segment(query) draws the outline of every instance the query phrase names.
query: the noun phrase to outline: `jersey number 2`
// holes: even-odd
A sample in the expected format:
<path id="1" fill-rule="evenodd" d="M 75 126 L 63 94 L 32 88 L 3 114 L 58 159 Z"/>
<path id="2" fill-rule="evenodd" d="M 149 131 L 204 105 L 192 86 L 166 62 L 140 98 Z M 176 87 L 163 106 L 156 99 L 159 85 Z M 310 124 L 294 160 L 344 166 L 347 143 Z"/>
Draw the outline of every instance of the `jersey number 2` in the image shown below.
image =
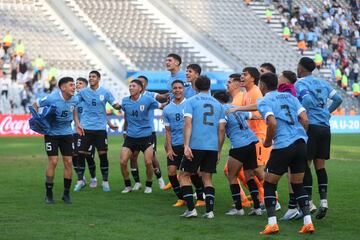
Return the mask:
<path id="1" fill-rule="evenodd" d="M 210 110 L 203 113 L 203 124 L 206 125 L 213 126 L 214 124 L 213 122 L 209 122 L 207 118 L 208 117 L 213 116 L 214 114 L 214 109 L 213 105 L 209 104 L 205 104 L 204 103 L 203 108 L 207 108 Z"/>

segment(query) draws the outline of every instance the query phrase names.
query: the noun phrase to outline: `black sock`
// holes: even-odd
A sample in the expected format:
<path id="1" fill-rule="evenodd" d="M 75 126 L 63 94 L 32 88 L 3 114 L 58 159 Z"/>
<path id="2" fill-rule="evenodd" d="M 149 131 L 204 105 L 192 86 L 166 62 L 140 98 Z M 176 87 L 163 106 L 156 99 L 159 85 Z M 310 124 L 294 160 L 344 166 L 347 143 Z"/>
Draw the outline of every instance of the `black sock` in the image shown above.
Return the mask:
<path id="1" fill-rule="evenodd" d="M 328 182 L 327 173 L 325 169 L 326 168 L 323 168 L 316 171 L 318 182 L 318 190 L 320 195 L 320 199 L 327 199 L 327 188 Z"/>
<path id="2" fill-rule="evenodd" d="M 206 213 L 213 211 L 215 198 L 215 189 L 212 187 L 205 187 L 204 191 L 206 198 L 205 196 L 206 209 Z"/>
<path id="3" fill-rule="evenodd" d="M 150 187 L 151 189 L 152 185 L 152 181 L 146 181 L 146 182 L 145 186 L 148 187 Z"/>
<path id="4" fill-rule="evenodd" d="M 298 204 L 299 204 L 300 209 L 301 209 L 304 216 L 306 216 L 310 214 L 309 201 L 308 195 L 307 194 L 303 187 L 303 184 L 297 184 L 291 183 L 292 188 Z"/>
<path id="5" fill-rule="evenodd" d="M 275 213 L 276 199 L 276 195 L 275 193 L 276 189 L 276 185 L 274 184 L 268 183 L 270 182 L 265 181 L 263 187 L 264 185 L 264 199 L 268 217 L 272 217 L 277 215 Z"/>
<path id="6" fill-rule="evenodd" d="M 288 209 L 295 209 L 297 207 L 297 203 L 296 198 L 294 193 L 289 193 L 289 196 Z"/>
<path id="7" fill-rule="evenodd" d="M 85 161 L 86 155 L 82 153 L 79 153 L 78 160 L 78 168 L 77 166 L 78 170 L 77 174 L 78 178 L 78 181 L 83 180 L 85 169 Z"/>
<path id="8" fill-rule="evenodd" d="M 192 186 L 182 186 L 181 189 L 183 194 L 183 198 L 186 202 L 186 204 L 188 208 L 189 211 L 192 211 L 195 207 L 193 199 L 193 191 Z"/>
<path id="9" fill-rule="evenodd" d="M 242 209 L 242 206 L 240 192 L 240 188 L 239 184 L 231 184 L 230 187 L 231 192 L 233 201 L 235 205 L 235 208 L 238 210 Z"/>
<path id="10" fill-rule="evenodd" d="M 125 187 L 131 187 L 131 183 L 130 179 L 128 179 L 126 180 L 125 178 L 124 183 L 125 183 Z"/>
<path id="11" fill-rule="evenodd" d="M 100 167 L 102 175 L 103 181 L 108 181 L 108 175 L 109 163 L 107 155 L 107 153 L 99 155 L 100 161 Z"/>
<path id="12" fill-rule="evenodd" d="M 254 208 L 256 209 L 260 208 L 259 195 L 258 187 L 257 186 L 254 179 L 251 179 L 247 181 L 247 184 L 249 188 L 250 194 L 254 204 Z"/>
<path id="13" fill-rule="evenodd" d="M 68 195 L 67 196 L 69 195 L 71 185 L 72 179 L 70 179 L 64 178 L 64 195 Z"/>
<path id="14" fill-rule="evenodd" d="M 88 155 L 87 154 L 86 159 L 88 166 L 91 177 L 91 178 L 95 178 L 96 176 L 96 167 L 94 159 L 94 157 L 91 153 L 90 155 Z"/>
<path id="15" fill-rule="evenodd" d="M 54 184 L 55 183 L 51 183 L 47 182 L 45 183 L 46 191 L 46 196 L 50 197 L 51 198 L 53 197 L 53 193 L 52 191 Z"/>
<path id="16" fill-rule="evenodd" d="M 78 155 L 73 155 L 72 158 L 73 167 L 76 174 L 78 173 Z"/>
<path id="17" fill-rule="evenodd" d="M 160 168 L 154 168 L 154 174 L 156 175 L 157 179 L 161 178 L 162 176 Z"/>
<path id="18" fill-rule="evenodd" d="M 204 190 L 204 186 L 202 180 L 202 178 L 197 174 L 193 175 L 190 176 L 190 177 L 193 184 L 195 186 L 197 198 L 199 200 L 204 200 L 203 196 Z"/>
<path id="19" fill-rule="evenodd" d="M 132 168 L 131 171 L 131 173 L 135 182 L 140 182 L 139 173 L 138 168 Z"/>
<path id="20" fill-rule="evenodd" d="M 173 190 L 178 198 L 180 199 L 184 199 L 183 198 L 181 191 L 181 188 L 178 180 L 176 175 L 172 176 L 169 175 L 168 178 L 170 182 L 172 185 Z"/>
<path id="21" fill-rule="evenodd" d="M 303 182 L 303 187 L 307 193 L 309 198 L 310 201 L 312 198 L 312 190 L 313 180 L 311 170 L 309 167 L 310 166 L 307 166 L 305 172 Z"/>

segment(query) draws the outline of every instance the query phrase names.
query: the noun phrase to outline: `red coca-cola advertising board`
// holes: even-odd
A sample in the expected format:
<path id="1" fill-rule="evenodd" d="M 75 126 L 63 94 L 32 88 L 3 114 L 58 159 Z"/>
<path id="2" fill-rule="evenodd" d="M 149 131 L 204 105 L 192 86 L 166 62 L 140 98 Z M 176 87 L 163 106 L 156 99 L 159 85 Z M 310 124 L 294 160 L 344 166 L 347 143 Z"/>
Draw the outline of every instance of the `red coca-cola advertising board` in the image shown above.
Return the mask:
<path id="1" fill-rule="evenodd" d="M 29 120 L 31 116 L 30 114 L 16 115 L 8 115 L 0 114 L 0 136 L 41 136 L 41 135 L 35 132 L 30 129 L 28 120 Z"/>

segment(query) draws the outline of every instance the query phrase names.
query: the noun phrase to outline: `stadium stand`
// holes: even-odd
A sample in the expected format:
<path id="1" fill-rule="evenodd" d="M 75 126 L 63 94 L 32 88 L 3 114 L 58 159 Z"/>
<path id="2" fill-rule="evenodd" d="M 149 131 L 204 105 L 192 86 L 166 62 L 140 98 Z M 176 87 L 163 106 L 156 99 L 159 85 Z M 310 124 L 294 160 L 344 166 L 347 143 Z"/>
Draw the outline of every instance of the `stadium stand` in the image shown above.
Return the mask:
<path id="1" fill-rule="evenodd" d="M 257 66 L 264 62 L 271 62 L 275 64 L 279 70 L 284 69 L 294 69 L 300 56 L 294 51 L 292 51 L 291 47 L 280 39 L 276 34 L 257 18 L 256 14 L 248 9 L 241 1 L 219 1 L 215 0 L 201 1 L 179 0 L 163 0 L 162 2 L 170 5 L 180 16 L 184 18 L 201 32 L 214 42 L 225 51 L 229 54 L 235 56 L 239 59 L 243 59 L 248 65 Z"/>
<path id="2" fill-rule="evenodd" d="M 171 30 L 162 26 L 163 24 L 156 22 L 156 17 L 146 11 L 141 4 L 134 0 L 128 1 L 121 1 L 109 0 L 105 1 L 87 0 L 65 2 L 74 9 L 77 4 L 87 16 L 115 45 L 118 48 L 130 59 L 137 69 L 148 70 L 164 70 L 164 57 L 173 51 L 182 56 L 184 62 L 196 62 L 203 66 L 204 70 L 211 71 L 217 68 L 204 56 L 199 56 L 199 53 L 194 51 L 192 47 L 188 47 L 182 39 L 177 38 Z"/>

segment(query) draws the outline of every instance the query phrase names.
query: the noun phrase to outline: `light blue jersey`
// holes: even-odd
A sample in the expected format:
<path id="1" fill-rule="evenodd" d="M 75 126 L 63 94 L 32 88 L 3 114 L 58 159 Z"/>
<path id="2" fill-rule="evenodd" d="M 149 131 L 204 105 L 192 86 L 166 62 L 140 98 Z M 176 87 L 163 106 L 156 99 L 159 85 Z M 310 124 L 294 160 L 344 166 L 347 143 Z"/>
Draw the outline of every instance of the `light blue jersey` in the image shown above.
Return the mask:
<path id="1" fill-rule="evenodd" d="M 331 87 L 329 83 L 324 80 L 318 79 L 310 75 L 298 80 L 295 84 L 295 88 L 297 96 L 302 104 L 306 109 L 308 116 L 309 120 L 309 124 L 324 126 L 329 126 L 329 122 L 331 115 L 328 108 L 327 104 L 328 98 L 332 99 L 336 95 L 336 91 Z M 308 101 L 308 104 L 304 104 L 304 99 L 310 95 L 310 101 Z"/>
<path id="2" fill-rule="evenodd" d="M 290 94 L 286 93 L 282 93 L 275 91 L 266 93 L 265 97 L 257 99 L 258 110 L 264 119 L 271 115 L 272 115 L 276 118 L 277 124 L 276 131 L 274 139 L 273 149 L 279 149 L 284 148 L 290 145 L 299 139 L 304 139 L 305 143 L 307 140 L 307 136 L 305 131 L 303 127 L 298 120 L 298 115 L 305 110 L 300 103 L 298 99 Z"/>
<path id="3" fill-rule="evenodd" d="M 126 119 L 128 124 L 127 131 L 127 135 L 134 138 L 138 138 L 150 136 L 152 133 L 152 124 L 150 124 L 150 116 L 154 109 L 159 108 L 161 104 L 151 97 L 144 95 L 140 95 L 139 99 L 135 101 L 131 100 L 130 96 L 123 98 L 122 106 L 122 110 L 124 111 Z"/>
<path id="4" fill-rule="evenodd" d="M 186 99 L 188 99 L 197 94 L 196 90 L 194 89 L 193 88 L 191 84 L 190 84 L 186 86 L 184 90 L 184 95 Z"/>
<path id="5" fill-rule="evenodd" d="M 170 127 L 172 144 L 173 146 L 182 145 L 183 145 L 184 141 L 184 137 L 183 133 L 184 127 L 184 116 L 185 104 L 186 100 L 184 99 L 181 103 L 177 104 L 173 102 L 172 102 L 164 108 L 163 113 L 163 118 L 164 124 L 166 127 Z"/>
<path id="6" fill-rule="evenodd" d="M 106 114 L 106 103 L 108 102 L 112 105 L 117 103 L 111 92 L 106 89 L 102 87 L 97 88 L 99 89 L 93 90 L 90 88 L 85 88 L 80 91 L 77 95 L 80 102 L 84 102 L 82 115 L 81 120 L 81 125 L 84 129 L 89 130 L 106 130 L 107 121 Z"/>
<path id="7" fill-rule="evenodd" d="M 78 98 L 73 97 L 66 101 L 63 97 L 60 91 L 56 91 L 41 99 L 37 103 L 39 107 L 42 107 L 54 105 L 56 107 L 55 116 L 55 120 L 52 122 L 50 122 L 51 128 L 48 132 L 48 136 L 67 135 L 72 135 L 72 129 L 71 124 L 73 120 L 73 112 L 75 108 L 78 103 Z"/>
<path id="8" fill-rule="evenodd" d="M 192 117 L 192 131 L 189 144 L 191 149 L 199 150 L 203 150 L 218 151 L 218 127 L 220 122 L 225 122 L 225 117 L 224 110 L 221 104 L 214 98 L 208 94 L 201 92 L 187 100 L 185 106 L 185 112 L 184 117 Z"/>
<path id="9" fill-rule="evenodd" d="M 167 87 L 168 91 L 170 91 L 171 93 L 172 87 L 172 82 L 174 82 L 176 80 L 180 80 L 184 82 L 185 85 L 187 81 L 186 78 L 186 74 L 185 72 L 181 70 L 174 74 L 171 74 L 167 82 Z"/>
<path id="10" fill-rule="evenodd" d="M 83 102 L 79 102 L 79 103 L 76 107 L 77 112 L 78 114 L 78 118 L 80 122 L 81 122 L 83 111 L 84 113 L 85 102 L 81 101 Z M 74 126 L 73 133 L 73 134 L 77 134 L 76 126 L 75 128 Z M 77 98 L 79 97 L 75 96 L 76 99 L 79 99 Z"/>
<path id="11" fill-rule="evenodd" d="M 238 148 L 243 147 L 255 142 L 255 143 L 258 142 L 258 139 L 251 129 L 249 128 L 247 120 L 252 118 L 250 117 L 253 115 L 249 112 L 242 112 L 238 111 L 238 112 L 231 113 L 227 115 L 225 115 L 226 125 L 225 129 L 227 137 L 230 139 L 231 144 L 231 148 Z M 224 107 L 225 112 L 229 109 L 234 107 L 233 105 L 228 104 L 224 105 Z"/>
<path id="12" fill-rule="evenodd" d="M 149 116 L 149 120 L 152 127 L 152 132 L 155 132 L 154 116 L 154 111 L 151 111 Z M 158 93 L 147 91 L 146 90 L 143 94 L 143 95 L 148 96 L 156 100 L 156 95 L 157 97 Z"/>

